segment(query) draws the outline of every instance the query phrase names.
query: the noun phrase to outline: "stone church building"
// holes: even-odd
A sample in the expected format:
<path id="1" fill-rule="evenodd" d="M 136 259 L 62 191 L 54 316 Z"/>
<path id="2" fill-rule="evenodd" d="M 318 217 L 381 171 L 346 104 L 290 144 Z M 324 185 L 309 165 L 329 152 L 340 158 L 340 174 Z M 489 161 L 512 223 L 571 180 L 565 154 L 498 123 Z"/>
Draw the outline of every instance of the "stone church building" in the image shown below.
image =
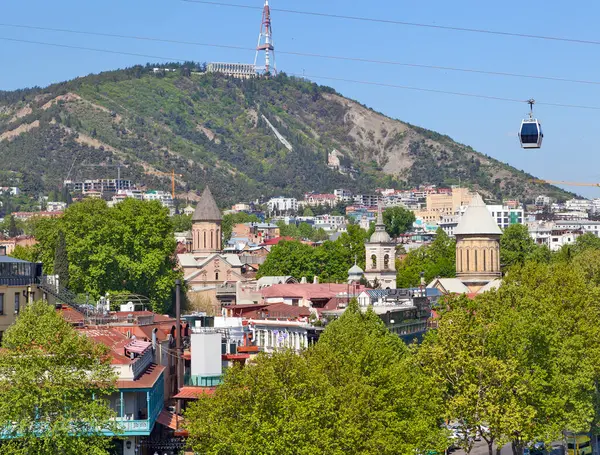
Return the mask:
<path id="1" fill-rule="evenodd" d="M 501 278 L 500 257 L 500 239 L 502 232 L 491 215 L 480 195 L 475 193 L 469 206 L 459 222 L 455 230 L 456 244 L 456 278 L 436 278 L 428 287 L 434 287 L 445 293 L 464 293 L 471 294 L 483 292 L 499 286 Z"/>
<path id="2" fill-rule="evenodd" d="M 190 291 L 209 291 L 217 285 L 221 285 L 227 282 L 236 282 L 242 280 L 242 264 L 236 254 L 222 254 L 222 216 L 209 188 L 206 187 L 192 217 L 192 253 L 178 254 L 177 258 L 180 266 L 184 272 L 184 279 Z"/>
<path id="3" fill-rule="evenodd" d="M 395 244 L 391 239 L 385 229 L 385 225 L 383 221 L 382 209 L 379 205 L 377 220 L 374 232 L 369 240 L 365 245 L 366 251 L 366 269 L 364 273 L 365 278 L 371 285 L 378 284 L 381 289 L 396 289 L 395 249 Z"/>

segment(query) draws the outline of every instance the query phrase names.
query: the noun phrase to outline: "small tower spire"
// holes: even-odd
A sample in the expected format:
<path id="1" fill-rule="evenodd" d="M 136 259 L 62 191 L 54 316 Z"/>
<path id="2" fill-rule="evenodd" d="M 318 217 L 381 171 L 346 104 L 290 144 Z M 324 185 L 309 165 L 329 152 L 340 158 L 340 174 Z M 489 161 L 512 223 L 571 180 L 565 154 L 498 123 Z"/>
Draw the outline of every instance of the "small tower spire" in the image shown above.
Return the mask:
<path id="1" fill-rule="evenodd" d="M 376 227 L 382 226 L 385 227 L 385 222 L 384 224 L 383 217 L 382 204 L 380 201 L 378 204 L 378 209 L 377 218 Z"/>
<path id="2" fill-rule="evenodd" d="M 265 75 L 270 73 L 277 74 L 275 55 L 275 50 L 273 40 L 271 20 L 269 0 L 265 0 L 262 17 L 261 27 L 258 39 L 254 64 L 257 69 L 264 70 Z M 265 54 L 265 63 L 264 67 L 257 66 L 258 56 L 263 50 Z M 272 66 L 271 63 L 271 52 L 272 54 Z"/>

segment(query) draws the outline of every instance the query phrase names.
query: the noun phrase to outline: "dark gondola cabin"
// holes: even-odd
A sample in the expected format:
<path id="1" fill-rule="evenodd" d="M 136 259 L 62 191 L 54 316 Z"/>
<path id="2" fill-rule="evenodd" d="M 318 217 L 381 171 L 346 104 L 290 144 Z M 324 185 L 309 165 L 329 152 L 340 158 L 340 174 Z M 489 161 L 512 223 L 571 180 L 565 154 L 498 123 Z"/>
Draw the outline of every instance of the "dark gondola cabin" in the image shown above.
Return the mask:
<path id="1" fill-rule="evenodd" d="M 522 121 L 521 127 L 519 133 L 519 137 L 521 144 L 522 148 L 541 148 L 543 138 L 543 134 L 540 122 L 535 119 L 528 119 Z"/>

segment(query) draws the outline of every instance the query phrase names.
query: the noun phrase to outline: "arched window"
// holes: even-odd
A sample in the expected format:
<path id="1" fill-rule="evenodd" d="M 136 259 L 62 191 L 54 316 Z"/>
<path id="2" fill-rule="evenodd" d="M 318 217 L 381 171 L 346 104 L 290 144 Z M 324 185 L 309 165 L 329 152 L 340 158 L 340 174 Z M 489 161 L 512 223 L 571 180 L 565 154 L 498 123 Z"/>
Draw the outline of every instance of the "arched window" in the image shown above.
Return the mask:
<path id="1" fill-rule="evenodd" d="M 467 271 L 470 271 L 470 258 L 469 251 L 467 248 L 466 253 L 466 267 Z"/>
<path id="2" fill-rule="evenodd" d="M 478 271 L 478 250 L 474 250 L 474 271 Z"/>
<path id="3" fill-rule="evenodd" d="M 384 257 L 384 268 L 387 269 L 389 268 L 389 254 L 386 254 Z"/>
<path id="4" fill-rule="evenodd" d="M 459 270 L 457 271 L 462 272 L 463 270 L 463 252 L 462 247 L 459 251 Z"/>
<path id="5" fill-rule="evenodd" d="M 214 249 L 214 245 L 213 234 L 214 234 L 213 230 L 211 230 L 210 235 L 210 248 L 213 249 Z"/>
<path id="6" fill-rule="evenodd" d="M 490 252 L 491 265 L 491 269 L 492 271 L 496 271 L 496 265 L 494 261 L 494 251 L 493 248 Z"/>
<path id="7" fill-rule="evenodd" d="M 374 253 L 371 257 L 372 264 L 372 268 L 375 269 L 377 266 L 377 257 Z"/>
<path id="8" fill-rule="evenodd" d="M 218 280 L 219 278 L 219 272 L 217 272 L 219 271 L 215 272 L 215 280 Z"/>
<path id="9" fill-rule="evenodd" d="M 483 271 L 485 272 L 487 270 L 486 257 L 486 251 L 484 248 L 483 253 Z"/>

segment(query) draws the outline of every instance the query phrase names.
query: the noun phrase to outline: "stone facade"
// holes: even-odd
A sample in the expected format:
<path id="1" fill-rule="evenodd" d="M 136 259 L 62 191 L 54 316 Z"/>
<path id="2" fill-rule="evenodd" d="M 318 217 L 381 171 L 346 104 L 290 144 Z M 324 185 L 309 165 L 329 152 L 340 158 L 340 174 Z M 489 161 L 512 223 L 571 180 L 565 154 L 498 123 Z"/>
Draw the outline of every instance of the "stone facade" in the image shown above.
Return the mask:
<path id="1" fill-rule="evenodd" d="M 500 252 L 499 239 L 499 235 L 479 235 L 475 234 L 471 235 L 458 236 L 456 247 L 456 267 L 457 277 L 464 281 L 480 280 L 489 281 L 501 277 L 499 253 Z"/>

